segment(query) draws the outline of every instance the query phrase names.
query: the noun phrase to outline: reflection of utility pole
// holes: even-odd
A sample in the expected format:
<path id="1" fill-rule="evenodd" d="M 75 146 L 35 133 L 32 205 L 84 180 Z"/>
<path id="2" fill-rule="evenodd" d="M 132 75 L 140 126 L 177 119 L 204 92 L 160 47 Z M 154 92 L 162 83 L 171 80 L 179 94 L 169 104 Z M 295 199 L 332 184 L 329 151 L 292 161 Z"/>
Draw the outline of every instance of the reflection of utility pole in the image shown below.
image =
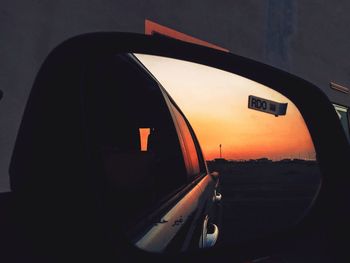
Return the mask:
<path id="1" fill-rule="evenodd" d="M 220 158 L 222 158 L 222 149 L 221 151 L 222 145 L 221 144 L 219 145 L 220 149 Z"/>

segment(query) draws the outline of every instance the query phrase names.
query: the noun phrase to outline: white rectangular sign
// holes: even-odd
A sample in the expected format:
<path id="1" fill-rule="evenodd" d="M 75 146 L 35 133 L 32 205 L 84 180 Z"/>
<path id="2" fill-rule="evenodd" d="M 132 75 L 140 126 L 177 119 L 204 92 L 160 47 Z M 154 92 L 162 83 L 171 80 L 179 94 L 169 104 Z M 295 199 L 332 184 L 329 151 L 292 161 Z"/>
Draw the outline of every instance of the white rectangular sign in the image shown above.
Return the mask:
<path id="1" fill-rule="evenodd" d="M 264 112 L 275 115 L 276 117 L 282 115 L 286 115 L 286 112 L 288 103 L 281 103 L 273 101 L 258 97 L 250 95 L 249 97 L 248 104 L 248 108 Z"/>

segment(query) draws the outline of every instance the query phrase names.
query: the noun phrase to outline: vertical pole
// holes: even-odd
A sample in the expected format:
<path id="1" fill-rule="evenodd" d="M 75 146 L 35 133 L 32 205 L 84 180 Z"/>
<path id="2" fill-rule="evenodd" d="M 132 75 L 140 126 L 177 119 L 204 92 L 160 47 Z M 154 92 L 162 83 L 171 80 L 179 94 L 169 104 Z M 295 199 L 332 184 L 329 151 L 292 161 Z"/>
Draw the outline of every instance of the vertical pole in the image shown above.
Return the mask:
<path id="1" fill-rule="evenodd" d="M 222 145 L 221 144 L 219 145 L 220 149 L 220 158 L 222 158 L 222 150 L 221 149 Z"/>

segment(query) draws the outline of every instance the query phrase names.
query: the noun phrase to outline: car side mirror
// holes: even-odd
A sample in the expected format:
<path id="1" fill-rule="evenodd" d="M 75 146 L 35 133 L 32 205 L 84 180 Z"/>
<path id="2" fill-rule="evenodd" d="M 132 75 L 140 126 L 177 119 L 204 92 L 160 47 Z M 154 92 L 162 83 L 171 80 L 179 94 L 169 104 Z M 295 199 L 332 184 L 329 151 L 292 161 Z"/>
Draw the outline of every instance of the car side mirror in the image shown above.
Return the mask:
<path id="1" fill-rule="evenodd" d="M 344 181 L 347 176 L 349 155 L 349 145 L 334 109 L 325 94 L 312 84 L 291 74 L 261 63 L 236 55 L 170 39 L 125 33 L 92 33 L 69 39 L 53 50 L 43 64 L 34 83 L 19 132 L 10 168 L 11 189 L 18 197 L 22 215 L 29 215 L 24 226 L 35 244 L 52 254 L 73 251 L 78 254 L 109 250 L 109 252 L 126 247 L 138 255 L 168 254 L 197 253 L 204 233 L 211 238 L 206 244 L 220 248 L 220 235 L 225 241 L 223 246 L 235 247 L 234 252 L 237 257 L 244 259 L 262 254 L 261 249 L 273 253 L 278 244 L 286 246 L 307 237 L 310 229 L 317 231 L 324 229 L 329 233 L 341 233 L 338 227 L 350 219 L 348 215 L 340 216 L 349 189 Z M 141 129 L 152 131 L 151 141 L 157 141 L 152 147 L 142 147 Z M 219 225 L 220 209 L 227 209 L 226 228 Z M 63 238 L 67 241 L 63 244 L 57 242 Z M 107 154 L 112 148 L 113 156 Z"/>

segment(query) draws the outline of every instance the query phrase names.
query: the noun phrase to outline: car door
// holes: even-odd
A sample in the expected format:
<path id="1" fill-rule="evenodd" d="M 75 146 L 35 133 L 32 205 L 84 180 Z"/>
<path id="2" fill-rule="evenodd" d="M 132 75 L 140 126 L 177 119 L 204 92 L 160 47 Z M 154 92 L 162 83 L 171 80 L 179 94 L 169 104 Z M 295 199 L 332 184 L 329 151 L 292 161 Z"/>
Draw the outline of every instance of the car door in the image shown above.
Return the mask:
<path id="1" fill-rule="evenodd" d="M 198 181 L 202 190 L 202 196 L 199 200 L 204 204 L 200 204 L 199 210 L 195 224 L 197 228 L 195 234 L 190 233 L 192 241 L 190 245 L 192 249 L 200 247 L 201 248 L 214 246 L 218 238 L 219 232 L 219 216 L 220 212 L 219 201 L 221 200 L 221 196 L 217 191 L 219 183 L 217 172 L 210 173 L 206 164 L 200 145 L 193 129 L 185 116 L 167 92 L 162 87 L 162 90 L 172 114 L 173 119 L 175 123 L 181 146 L 185 162 L 189 185 Z M 184 248 L 187 248 L 187 243 L 184 243 Z"/>
<path id="2" fill-rule="evenodd" d="M 168 98 L 162 91 L 156 80 L 130 54 L 97 56 L 78 71 L 72 69 L 70 77 L 65 78 L 65 68 L 54 70 L 54 75 L 45 80 L 50 90 L 39 87 L 31 98 L 24 119 L 12 163 L 11 171 L 13 187 L 19 197 L 17 207 L 18 218 L 26 218 L 22 223 L 25 235 L 20 237 L 23 243 L 33 244 L 30 250 L 39 255 L 43 251 L 49 255 L 54 255 L 58 247 L 42 240 L 49 240 L 60 243 L 60 250 L 73 251 L 77 254 L 97 247 L 106 248 L 105 243 L 113 242 L 121 236 L 126 237 L 129 243 L 147 251 L 157 252 L 185 250 L 193 245 L 198 248 L 207 205 L 214 192 L 210 195 L 209 187 L 213 191 L 214 180 L 208 175 L 203 158 L 198 155 L 197 149 L 186 121 L 178 108 L 178 116 L 174 115 Z M 70 93 L 58 102 L 54 91 L 56 86 L 58 92 L 62 91 L 60 87 L 65 87 Z M 178 122 L 181 115 L 183 126 L 180 131 Z"/>
<path id="3" fill-rule="evenodd" d="M 179 156 L 177 163 L 173 162 L 167 162 L 164 156 L 169 154 L 169 149 L 165 152 L 164 147 L 168 142 L 164 140 L 164 134 L 160 135 L 162 129 L 150 128 L 146 144 L 148 151 L 156 156 L 156 182 L 154 190 L 159 199 L 155 203 L 144 215 L 143 219 L 140 220 L 127 231 L 128 238 L 138 247 L 144 250 L 155 252 L 168 251 L 184 251 L 190 248 L 197 248 L 203 246 L 203 233 L 207 234 L 208 217 L 214 201 L 215 189 L 218 183 L 217 177 L 210 175 L 209 173 L 197 139 L 192 128 L 186 118 L 176 104 L 169 96 L 159 83 L 158 84 L 168 110 L 171 116 L 172 123 L 177 136 L 177 142 L 180 150 L 173 148 L 170 155 L 174 154 Z M 171 185 L 171 177 L 183 178 L 185 175 L 185 181 L 178 187 L 173 187 L 171 191 L 166 187 Z M 214 245 L 217 238 L 218 232 L 216 225 L 215 238 L 211 240 L 211 245 Z M 130 58 L 141 68 L 144 67 L 130 54 Z M 171 176 L 170 177 L 169 171 L 178 171 Z M 184 170 L 178 169 L 178 167 L 184 167 Z"/>

